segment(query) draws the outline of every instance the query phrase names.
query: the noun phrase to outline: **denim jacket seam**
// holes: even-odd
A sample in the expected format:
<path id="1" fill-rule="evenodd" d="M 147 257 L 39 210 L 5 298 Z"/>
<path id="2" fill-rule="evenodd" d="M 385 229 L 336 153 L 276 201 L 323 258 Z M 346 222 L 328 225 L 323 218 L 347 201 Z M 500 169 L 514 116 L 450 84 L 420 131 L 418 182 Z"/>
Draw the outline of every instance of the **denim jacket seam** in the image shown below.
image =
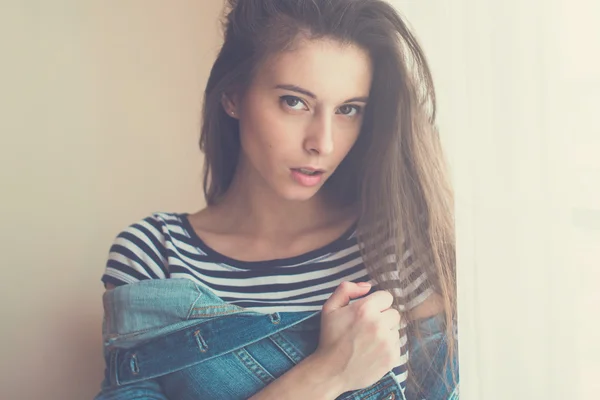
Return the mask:
<path id="1" fill-rule="evenodd" d="M 261 380 L 262 383 L 267 385 L 274 381 L 275 377 L 268 372 L 246 349 L 246 347 L 242 347 L 232 352 L 236 357 L 249 372 L 254 376 Z"/>
<path id="2" fill-rule="evenodd" d="M 234 310 L 217 312 L 203 313 L 198 313 L 195 311 L 202 310 L 206 310 L 224 308 L 228 306 L 206 306 L 202 307 L 192 308 L 192 309 L 188 318 L 189 319 L 208 318 L 212 317 L 228 315 L 232 315 L 238 313 L 243 312 L 243 310 Z"/>
<path id="3" fill-rule="evenodd" d="M 104 339 L 104 341 L 106 346 L 110 347 L 114 345 L 114 341 L 124 339 L 130 339 L 135 336 L 150 332 L 158 328 L 154 327 L 151 327 L 153 328 L 142 329 L 144 330 L 138 330 L 133 332 L 129 332 L 125 334 L 118 334 L 106 335 L 109 336 Z"/>
<path id="4" fill-rule="evenodd" d="M 387 385 L 382 387 L 375 391 L 375 392 L 369 394 L 372 395 L 376 395 L 376 394 L 381 392 L 382 391 L 392 387 L 393 385 L 394 384 L 389 384 Z M 361 391 L 360 393 L 362 393 Z"/>
<path id="5" fill-rule="evenodd" d="M 195 291 L 196 289 L 197 295 L 196 297 L 190 306 L 186 318 L 188 320 L 190 319 L 192 315 L 196 304 L 203 295 L 202 291 L 196 282 L 193 284 Z"/>
<path id="6" fill-rule="evenodd" d="M 295 364 L 297 364 L 303 359 L 307 357 L 307 356 L 282 335 L 279 332 L 270 336 L 269 338 L 285 355 L 289 359 Z M 283 348 L 279 341 L 285 342 L 285 345 L 290 347 L 290 350 Z M 293 353 L 295 354 L 290 354 L 290 352 Z"/>
<path id="7" fill-rule="evenodd" d="M 393 387 L 395 383 L 388 383 L 373 392 L 368 391 L 375 389 L 378 384 L 377 382 L 375 385 L 349 393 L 346 397 L 345 397 L 340 400 L 351 400 L 356 399 L 371 398 L 378 393 L 382 391 Z M 386 375 L 381 380 L 385 379 L 390 375 Z M 398 390 L 402 391 L 401 390 L 398 385 Z M 401 398 L 397 400 L 402 400 Z M 362 397 L 367 396 L 369 397 Z"/>

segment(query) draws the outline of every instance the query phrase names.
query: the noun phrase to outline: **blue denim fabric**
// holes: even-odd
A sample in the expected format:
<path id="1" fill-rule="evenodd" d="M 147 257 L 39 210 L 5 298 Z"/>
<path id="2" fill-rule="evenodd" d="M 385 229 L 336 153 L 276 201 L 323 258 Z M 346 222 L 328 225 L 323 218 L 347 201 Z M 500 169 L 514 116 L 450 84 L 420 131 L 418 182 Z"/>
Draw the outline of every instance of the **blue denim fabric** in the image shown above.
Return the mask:
<path id="1" fill-rule="evenodd" d="M 458 399 L 458 388 L 459 374 L 457 352 L 458 354 L 458 345 L 455 331 L 453 339 L 455 347 L 453 358 L 447 363 L 449 337 L 446 335 L 444 317 L 437 315 L 420 321 L 412 326 L 408 333 L 411 340 L 409 364 L 411 374 L 417 379 L 408 382 L 406 396 L 408 400 L 419 400 L 423 399 L 430 400 L 451 400 Z"/>
<path id="2" fill-rule="evenodd" d="M 318 312 L 264 314 L 250 311 L 224 302 L 207 289 L 187 279 L 169 279 L 144 281 L 119 287 L 105 293 L 103 298 L 105 313 L 103 332 L 106 367 L 102 390 L 95 400 L 154 399 L 161 400 L 246 399 L 258 392 L 314 351 L 318 344 L 320 316 Z M 403 391 L 390 372 L 372 387 L 342 394 L 338 400 L 388 399 L 406 400 Z"/>

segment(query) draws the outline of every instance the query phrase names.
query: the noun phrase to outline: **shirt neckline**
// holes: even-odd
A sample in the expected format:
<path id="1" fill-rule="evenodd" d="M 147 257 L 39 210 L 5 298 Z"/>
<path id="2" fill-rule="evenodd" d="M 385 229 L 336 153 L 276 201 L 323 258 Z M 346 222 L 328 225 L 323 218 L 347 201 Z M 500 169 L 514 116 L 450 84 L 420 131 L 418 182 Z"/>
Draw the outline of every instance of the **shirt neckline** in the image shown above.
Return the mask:
<path id="1" fill-rule="evenodd" d="M 272 259 L 257 261 L 243 261 L 229 257 L 215 250 L 206 244 L 196 233 L 189 220 L 189 213 L 180 213 L 178 216 L 181 221 L 184 230 L 191 240 L 193 245 L 197 247 L 215 262 L 222 263 L 241 269 L 255 269 L 279 267 L 295 265 L 306 263 L 323 257 L 349 247 L 348 242 L 355 234 L 357 226 L 357 222 L 355 222 L 339 237 L 326 245 L 299 255 L 285 258 Z"/>

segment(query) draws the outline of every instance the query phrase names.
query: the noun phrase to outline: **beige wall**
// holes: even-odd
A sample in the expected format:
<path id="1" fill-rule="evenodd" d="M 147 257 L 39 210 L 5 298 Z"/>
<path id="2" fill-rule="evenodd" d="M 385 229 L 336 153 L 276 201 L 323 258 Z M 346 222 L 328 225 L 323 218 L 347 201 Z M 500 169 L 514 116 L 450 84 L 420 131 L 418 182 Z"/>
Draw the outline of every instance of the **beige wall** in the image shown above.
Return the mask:
<path id="1" fill-rule="evenodd" d="M 101 274 L 111 239 L 127 224 L 155 210 L 194 210 L 202 206 L 201 183 L 201 156 L 197 147 L 201 93 L 220 39 L 217 18 L 222 4 L 214 0 L 191 0 L 172 2 L 157 0 L 93 0 L 11 1 L 0 4 L 0 175 L 1 205 L 0 212 L 1 284 L 0 399 L 37 399 L 62 400 L 91 398 L 97 390 L 102 375 L 101 344 Z"/>

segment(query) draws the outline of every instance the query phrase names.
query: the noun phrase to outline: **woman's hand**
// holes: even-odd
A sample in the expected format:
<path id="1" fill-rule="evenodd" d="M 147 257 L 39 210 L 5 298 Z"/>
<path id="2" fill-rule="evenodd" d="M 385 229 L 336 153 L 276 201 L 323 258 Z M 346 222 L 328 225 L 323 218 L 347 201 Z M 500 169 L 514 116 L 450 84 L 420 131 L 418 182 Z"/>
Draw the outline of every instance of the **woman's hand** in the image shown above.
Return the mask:
<path id="1" fill-rule="evenodd" d="M 313 356 L 328 367 L 343 392 L 365 388 L 375 383 L 400 363 L 400 341 L 398 329 L 400 322 L 400 313 L 391 307 L 393 300 L 392 295 L 385 291 L 378 291 L 351 304 L 349 300 L 364 296 L 370 289 L 370 284 L 343 282 L 326 302 L 322 310 L 320 340 L 319 345 Z"/>
<path id="2" fill-rule="evenodd" d="M 373 385 L 400 362 L 400 346 L 398 328 L 400 317 L 399 313 L 390 307 L 392 303 L 392 297 L 388 292 L 378 291 L 349 305 L 349 301 L 367 294 L 371 286 L 367 284 L 359 284 L 344 282 L 336 290 L 324 305 L 321 320 L 320 342 L 316 351 L 251 398 L 251 400 L 302 400 L 306 399 L 325 400 L 333 400 L 346 391 L 361 389 Z"/>

